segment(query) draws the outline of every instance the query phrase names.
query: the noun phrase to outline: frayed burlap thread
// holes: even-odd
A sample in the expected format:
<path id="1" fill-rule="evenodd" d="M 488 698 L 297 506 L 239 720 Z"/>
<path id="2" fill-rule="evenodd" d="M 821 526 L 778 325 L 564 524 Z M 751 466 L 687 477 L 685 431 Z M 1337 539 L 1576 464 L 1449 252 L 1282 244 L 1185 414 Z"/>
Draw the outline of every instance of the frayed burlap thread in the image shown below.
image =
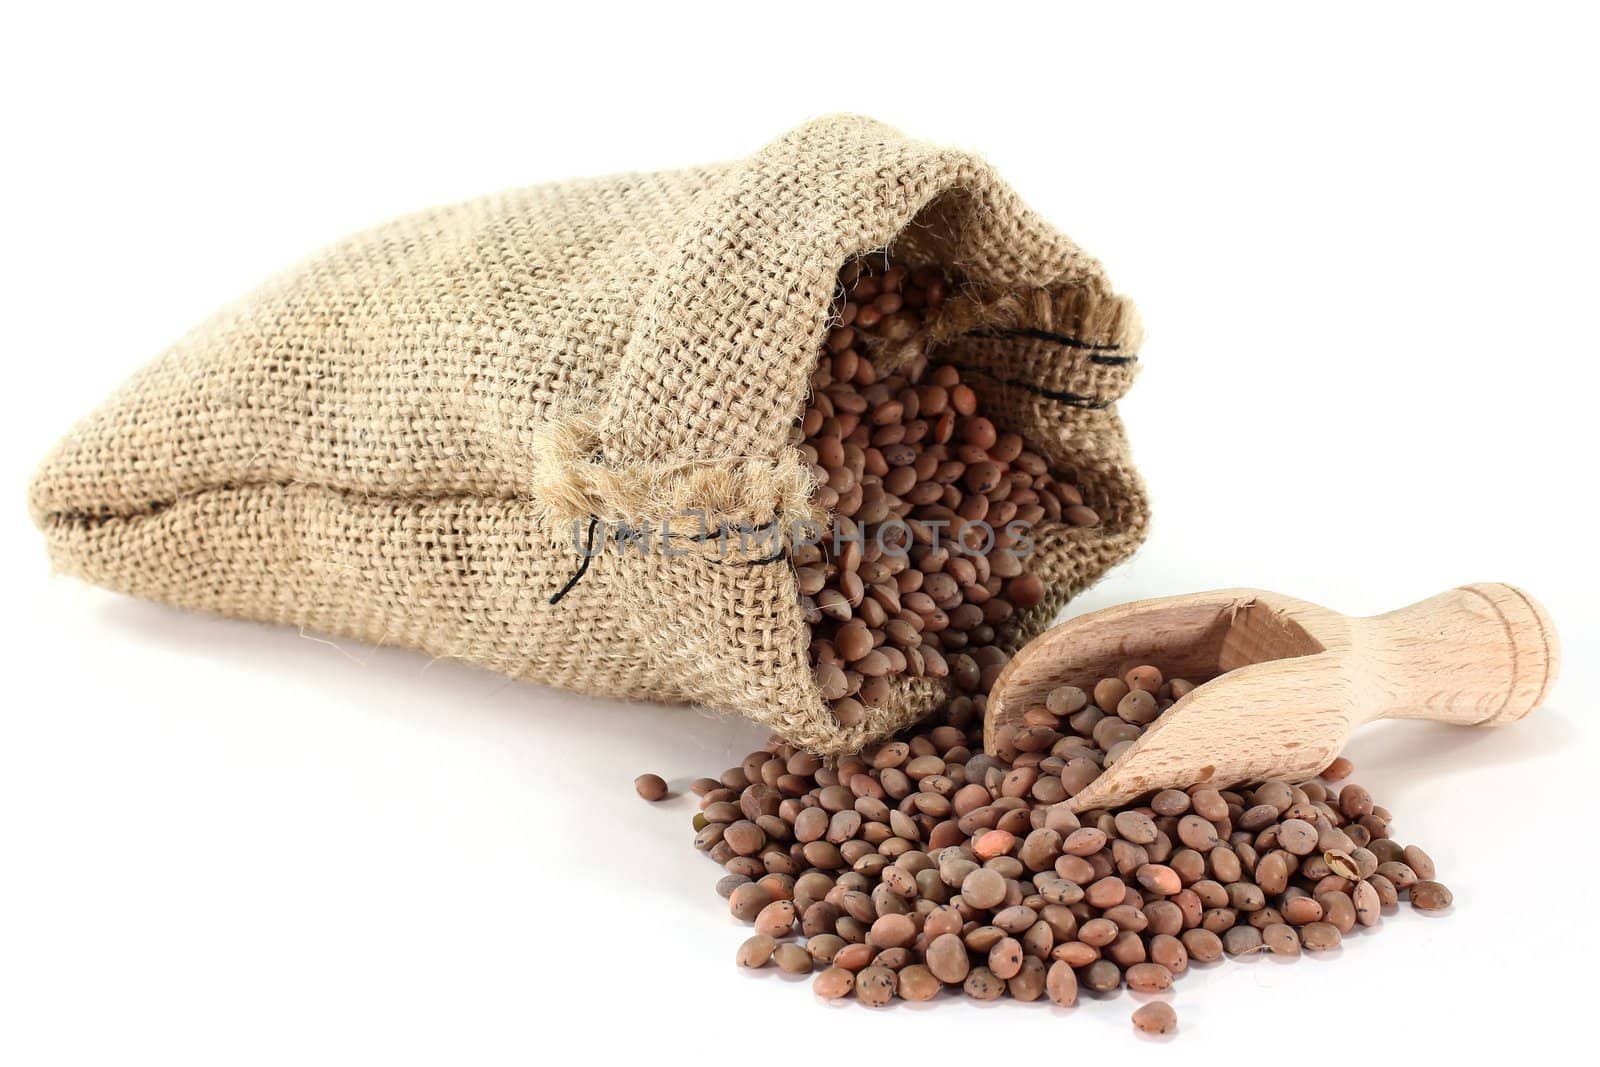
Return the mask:
<path id="1" fill-rule="evenodd" d="M 1049 595 L 1002 636 L 1014 646 L 1044 626 L 1065 601 L 1135 549 L 1146 531 L 1147 503 L 1114 408 L 1135 373 L 1140 329 L 1131 305 L 1113 293 L 1098 264 L 1034 214 L 976 157 L 915 141 L 869 119 L 843 116 L 813 121 L 735 164 L 540 185 L 424 212 L 352 237 L 316 254 L 203 324 L 135 376 L 55 447 L 31 484 L 30 504 L 57 568 L 114 589 L 191 608 L 415 648 L 539 683 L 615 697 L 687 703 L 740 712 L 817 753 L 841 754 L 916 720 L 940 695 L 931 681 L 905 681 L 856 728 L 840 728 L 814 687 L 793 568 L 767 546 L 671 539 L 672 554 L 611 541 L 587 559 L 585 534 L 618 522 L 652 527 L 695 511 L 712 528 L 816 518 L 810 472 L 791 445 L 844 263 L 890 249 L 900 263 L 941 266 L 964 281 L 923 335 L 871 354 L 888 368 L 919 355 L 959 364 L 999 423 L 1024 435 L 1105 519 L 1100 528 L 1038 527 L 1033 565 Z"/>

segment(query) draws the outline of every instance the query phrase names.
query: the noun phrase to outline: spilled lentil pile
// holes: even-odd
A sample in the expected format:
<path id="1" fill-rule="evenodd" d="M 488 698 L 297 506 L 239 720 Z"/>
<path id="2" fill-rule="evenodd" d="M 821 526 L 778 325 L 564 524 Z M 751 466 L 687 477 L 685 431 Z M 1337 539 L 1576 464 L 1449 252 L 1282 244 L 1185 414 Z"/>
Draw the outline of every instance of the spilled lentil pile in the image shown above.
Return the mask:
<path id="1" fill-rule="evenodd" d="M 777 741 L 722 774 L 693 783 L 701 805 L 694 843 L 727 871 L 716 886 L 734 916 L 756 928 L 736 953 L 740 966 L 810 974 L 817 994 L 882 1007 L 896 998 L 924 1002 L 952 989 L 973 998 L 1074 1003 L 1080 990 L 1160 992 L 1194 964 L 1261 952 L 1290 956 L 1329 950 L 1358 927 L 1372 927 L 1404 898 L 1423 912 L 1447 908 L 1452 901 L 1426 852 L 1390 837 L 1390 816 L 1360 785 L 1337 785 L 1351 767 L 1340 758 L 1317 781 L 1267 781 L 1251 788 L 1167 790 L 1123 809 L 1074 814 L 1066 803 L 1191 684 L 1145 665 L 1091 687 L 1058 687 L 1006 740 L 1000 757 L 982 752 L 983 696 L 959 695 L 907 734 L 831 764 Z M 1177 1024 L 1170 1012 L 1153 1010 L 1134 1020 L 1142 1031 L 1165 1034 Z"/>
<path id="2" fill-rule="evenodd" d="M 812 398 L 796 431 L 800 454 L 814 469 L 817 502 L 832 514 L 832 527 L 817 544 L 792 547 L 805 618 L 812 628 L 811 661 L 820 691 L 843 727 L 859 725 L 866 707 L 882 705 L 896 676 L 947 678 L 957 693 L 986 692 L 1008 659 L 996 633 L 1015 613 L 1036 606 L 1046 594 L 1042 584 L 1026 567 L 1028 530 L 1043 519 L 1093 527 L 1101 521 L 1073 484 L 1051 476 L 1045 460 L 1017 434 L 1000 430 L 980 409 L 978 396 L 952 364 L 933 365 L 919 352 L 895 372 L 881 376 L 872 356 L 914 336 L 943 303 L 949 282 L 935 270 L 908 270 L 884 261 L 859 260 L 842 271 L 833 327 L 811 382 Z"/>

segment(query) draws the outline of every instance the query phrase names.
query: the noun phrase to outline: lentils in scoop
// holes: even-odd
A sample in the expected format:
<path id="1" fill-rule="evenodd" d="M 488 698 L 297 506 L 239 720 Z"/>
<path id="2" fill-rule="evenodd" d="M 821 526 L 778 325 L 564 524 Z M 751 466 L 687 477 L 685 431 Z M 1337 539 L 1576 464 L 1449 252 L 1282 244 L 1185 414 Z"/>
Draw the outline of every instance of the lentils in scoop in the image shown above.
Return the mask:
<path id="1" fill-rule="evenodd" d="M 995 733 L 996 754 L 1015 767 L 1033 764 L 1032 754 L 1044 752 L 1064 762 L 1058 775 L 1012 770 L 1011 791 L 1021 790 L 1034 801 L 1050 805 L 1079 794 L 1120 757 L 1158 717 L 1196 686 L 1192 681 L 1180 678 L 1167 679 L 1156 666 L 1139 664 L 1120 677 L 1105 677 L 1086 687 L 1067 684 L 1049 691 L 1043 703 L 1025 709 L 1020 722 L 1000 726 Z M 1160 815 L 1180 815 L 1188 809 L 1176 791 L 1167 791 L 1151 798 L 1152 809 Z M 1203 841 L 1207 832 L 1198 820 L 1190 822 L 1190 833 Z"/>
<path id="2" fill-rule="evenodd" d="M 932 365 L 921 354 L 885 374 L 874 360 L 894 366 L 894 346 L 915 336 L 940 309 L 949 285 L 937 271 L 862 261 L 847 266 L 840 276 L 842 295 L 812 384 L 812 400 L 798 427 L 799 449 L 817 477 L 816 503 L 832 515 L 819 544 L 794 546 L 793 559 L 805 617 L 812 628 L 811 661 L 818 686 L 842 727 L 859 725 L 867 708 L 885 704 L 896 676 L 948 678 L 956 693 L 987 693 L 1008 657 L 996 641 L 997 628 L 1043 601 L 1045 589 L 1026 566 L 1028 529 L 1043 520 L 1090 527 L 1101 521 L 1075 486 L 1050 475 L 1046 461 L 1017 434 L 1000 428 L 981 412 L 978 395 L 953 364 Z"/>
<path id="3" fill-rule="evenodd" d="M 1165 790 L 1127 808 L 1074 814 L 1065 803 L 1084 764 L 1101 767 L 1129 737 L 1105 722 L 1140 728 L 1105 708 L 1140 690 L 1168 703 L 1179 685 L 1142 666 L 1110 684 L 1054 693 L 998 757 L 982 753 L 983 695 L 958 695 L 907 734 L 828 764 L 776 740 L 703 790 L 694 844 L 726 869 L 720 887 L 734 916 L 757 927 L 737 956 L 741 966 L 761 968 L 774 959 L 789 973 L 803 973 L 797 949 L 812 961 L 816 994 L 829 999 L 854 997 L 871 1006 L 950 995 L 1075 1004 L 1079 990 L 1160 992 L 1193 967 L 1231 956 L 1328 951 L 1407 897 L 1422 911 L 1450 906 L 1446 887 L 1419 876 L 1406 857 L 1435 874 L 1428 854 L 1390 837 L 1391 815 L 1357 784 L 1269 781 L 1248 788 Z M 1135 1026 L 1153 1033 L 1169 1033 L 1176 1021 L 1169 1007 L 1149 1005 L 1136 1012 Z"/>

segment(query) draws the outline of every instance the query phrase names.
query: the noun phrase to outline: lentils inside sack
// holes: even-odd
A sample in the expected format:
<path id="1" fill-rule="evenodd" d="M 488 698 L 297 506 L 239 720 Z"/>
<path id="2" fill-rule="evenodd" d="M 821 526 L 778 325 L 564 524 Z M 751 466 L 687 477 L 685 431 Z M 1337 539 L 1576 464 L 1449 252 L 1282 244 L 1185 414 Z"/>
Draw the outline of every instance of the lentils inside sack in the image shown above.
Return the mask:
<path id="1" fill-rule="evenodd" d="M 932 365 L 921 354 L 887 374 L 874 361 L 894 362 L 894 346 L 916 335 L 944 302 L 948 282 L 936 272 L 861 260 L 843 270 L 836 318 L 812 381 L 812 400 L 797 430 L 801 455 L 812 465 L 818 486 L 814 500 L 833 517 L 819 544 L 794 546 L 793 558 L 805 616 L 812 629 L 811 660 L 819 689 L 843 727 L 861 724 L 866 708 L 884 705 L 895 676 L 947 678 L 958 693 L 987 693 L 1008 657 L 996 642 L 997 628 L 1045 598 L 1044 586 L 1026 567 L 1028 529 L 1044 519 L 1091 527 L 1101 521 L 1074 485 L 1051 477 L 1045 460 L 1018 435 L 999 428 L 980 411 L 978 395 L 953 364 Z"/>
<path id="2" fill-rule="evenodd" d="M 810 957 L 817 995 L 881 1006 L 898 999 L 926 1001 L 943 994 L 1074 1004 L 1080 988 L 1161 993 L 1193 965 L 1264 952 L 1288 957 L 1333 949 L 1358 928 L 1374 926 L 1405 897 L 1423 912 L 1447 908 L 1452 901 L 1426 852 L 1390 837 L 1391 815 L 1357 784 L 1269 781 L 1248 788 L 1167 790 L 1122 809 L 1074 814 L 1064 802 L 1147 726 L 1143 699 L 1123 709 L 1131 693 L 1147 692 L 1161 709 L 1192 686 L 1144 665 L 1086 687 L 1058 687 L 994 757 L 982 753 L 983 694 L 959 695 L 906 734 L 830 764 L 776 740 L 718 778 L 699 779 L 695 845 L 726 869 L 718 887 L 734 916 L 758 929 L 736 954 L 739 965 L 760 969 L 790 944 Z M 1170 1032 L 1175 1015 L 1142 1009 L 1134 1024 L 1152 1033 Z M 782 969 L 803 974 L 797 952 L 788 951 Z M 1340 759 L 1328 771 L 1342 780 L 1352 768 Z"/>

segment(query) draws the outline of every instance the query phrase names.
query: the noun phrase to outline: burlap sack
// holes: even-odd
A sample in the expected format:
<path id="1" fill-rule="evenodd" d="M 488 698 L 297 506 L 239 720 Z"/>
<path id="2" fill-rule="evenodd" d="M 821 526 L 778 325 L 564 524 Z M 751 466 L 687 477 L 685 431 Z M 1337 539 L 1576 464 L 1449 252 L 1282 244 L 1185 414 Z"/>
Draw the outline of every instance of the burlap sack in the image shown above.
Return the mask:
<path id="1" fill-rule="evenodd" d="M 1140 332 L 1131 305 L 1113 294 L 1098 264 L 1035 215 L 977 158 L 909 139 L 869 119 L 836 116 L 806 125 L 731 165 L 537 185 L 407 217 L 327 248 L 215 316 L 133 377 L 48 456 L 31 487 L 30 504 L 57 568 L 114 589 L 190 608 L 283 623 L 472 662 L 521 679 L 592 693 L 737 710 L 818 753 L 850 751 L 925 714 L 939 694 L 935 682 L 906 681 L 856 729 L 841 729 L 814 687 L 793 570 L 784 559 L 674 536 L 680 555 L 611 544 L 591 560 L 584 552 L 592 518 L 639 527 L 702 511 L 710 524 L 759 524 L 811 514 L 809 475 L 790 443 L 844 262 L 887 247 L 906 265 L 938 264 L 965 280 L 926 335 L 874 357 L 889 367 L 920 351 L 960 365 L 999 425 L 1022 433 L 1105 519 L 1099 528 L 1040 527 L 1031 564 L 1050 592 L 1004 636 L 1015 644 L 1044 626 L 1068 598 L 1132 551 L 1144 535 L 1148 508 L 1113 404 L 1129 386 Z"/>

